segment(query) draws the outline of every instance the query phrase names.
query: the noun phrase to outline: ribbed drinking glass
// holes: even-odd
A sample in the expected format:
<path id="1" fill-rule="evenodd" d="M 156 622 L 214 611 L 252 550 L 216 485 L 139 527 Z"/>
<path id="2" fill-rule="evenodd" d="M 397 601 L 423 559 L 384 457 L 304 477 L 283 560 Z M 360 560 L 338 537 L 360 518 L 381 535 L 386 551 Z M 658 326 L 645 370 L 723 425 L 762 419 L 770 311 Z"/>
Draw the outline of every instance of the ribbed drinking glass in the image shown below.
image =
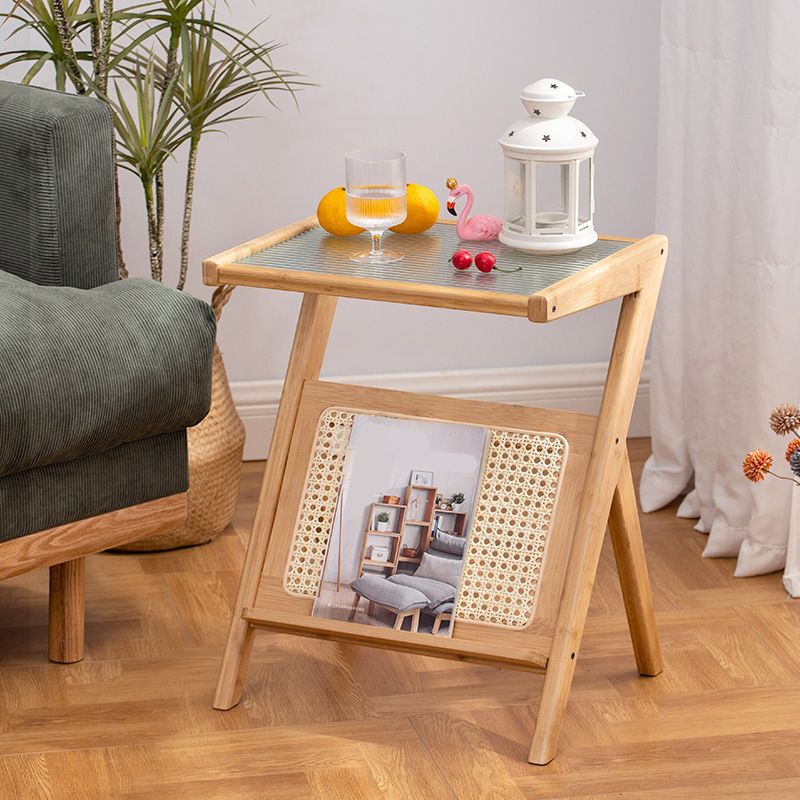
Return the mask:
<path id="1" fill-rule="evenodd" d="M 361 149 L 346 154 L 346 215 L 349 222 L 368 231 L 372 239 L 372 248 L 354 253 L 350 257 L 353 261 L 374 264 L 388 264 L 402 259 L 403 255 L 397 252 L 382 249 L 382 235 L 387 229 L 404 221 L 406 217 L 406 157 L 403 152 L 389 149 Z"/>

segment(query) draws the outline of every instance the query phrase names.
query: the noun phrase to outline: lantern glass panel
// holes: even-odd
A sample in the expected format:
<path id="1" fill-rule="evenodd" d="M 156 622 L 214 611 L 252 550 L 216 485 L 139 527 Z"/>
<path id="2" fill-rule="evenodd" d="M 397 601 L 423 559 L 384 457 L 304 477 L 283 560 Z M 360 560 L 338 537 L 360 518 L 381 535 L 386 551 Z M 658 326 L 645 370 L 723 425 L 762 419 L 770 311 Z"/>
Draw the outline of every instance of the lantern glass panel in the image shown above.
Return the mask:
<path id="1" fill-rule="evenodd" d="M 526 182 L 526 162 L 511 158 L 505 158 L 505 219 L 509 228 L 522 232 L 526 232 L 526 197 L 527 193 Z"/>
<path id="2" fill-rule="evenodd" d="M 592 173 L 593 167 L 592 158 L 587 158 L 580 161 L 578 165 L 579 174 L 578 179 L 579 194 L 578 203 L 578 224 L 579 228 L 587 223 L 591 221 L 593 212 L 592 203 L 592 185 L 593 177 Z"/>
<path id="3" fill-rule="evenodd" d="M 536 205 L 535 232 L 539 234 L 556 233 L 561 234 L 569 229 L 568 199 L 569 193 L 569 164 L 554 162 L 537 162 L 535 166 L 536 180 L 535 188 Z"/>

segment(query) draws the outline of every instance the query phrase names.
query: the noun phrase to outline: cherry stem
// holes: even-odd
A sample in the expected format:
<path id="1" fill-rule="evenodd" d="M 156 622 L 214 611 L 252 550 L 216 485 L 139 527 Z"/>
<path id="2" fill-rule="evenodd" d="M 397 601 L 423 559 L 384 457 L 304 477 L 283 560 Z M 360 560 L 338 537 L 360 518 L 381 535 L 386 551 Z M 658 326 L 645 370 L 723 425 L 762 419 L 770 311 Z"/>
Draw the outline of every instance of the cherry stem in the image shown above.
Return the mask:
<path id="1" fill-rule="evenodd" d="M 522 270 L 521 266 L 511 269 L 505 269 L 495 266 L 494 265 L 493 270 L 494 270 L 507 273 L 511 273 Z"/>

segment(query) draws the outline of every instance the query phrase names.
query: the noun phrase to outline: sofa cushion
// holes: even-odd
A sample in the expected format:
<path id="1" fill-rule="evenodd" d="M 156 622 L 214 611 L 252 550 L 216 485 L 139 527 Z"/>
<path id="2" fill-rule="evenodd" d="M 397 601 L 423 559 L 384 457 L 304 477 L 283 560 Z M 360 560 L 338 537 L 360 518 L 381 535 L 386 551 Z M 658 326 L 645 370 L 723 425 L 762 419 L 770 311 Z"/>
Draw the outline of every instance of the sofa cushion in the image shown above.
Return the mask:
<path id="1" fill-rule="evenodd" d="M 200 422 L 210 406 L 210 374 L 215 325 L 212 309 L 200 300 L 149 280 L 133 279 L 113 282 L 90 290 L 37 285 L 0 270 L 0 420 L 0 476 L 106 451 L 125 443 L 180 430 Z"/>
<path id="2" fill-rule="evenodd" d="M 426 578 L 452 585 L 457 587 L 459 583 L 462 566 L 462 561 L 437 557 L 427 552 L 423 553 L 420 565 L 414 573 L 415 577 Z"/>
<path id="3" fill-rule="evenodd" d="M 50 528 L 185 491 L 188 487 L 187 437 L 185 431 L 176 431 L 121 445 L 107 451 L 62 463 L 49 465 L 0 477 L 0 543 Z"/>
<path id="4" fill-rule="evenodd" d="M 427 607 L 431 609 L 446 602 L 451 602 L 455 600 L 456 586 L 428 578 L 398 573 L 387 578 L 390 582 L 413 588 L 423 593 L 429 601 Z"/>
<path id="5" fill-rule="evenodd" d="M 418 590 L 390 582 L 386 577 L 366 574 L 349 584 L 352 590 L 369 600 L 398 612 L 408 611 L 417 608 L 425 608 L 428 604 L 428 598 Z"/>
<path id="6" fill-rule="evenodd" d="M 431 539 L 429 547 L 440 552 L 462 557 L 466 547 L 467 541 L 466 537 L 453 535 L 442 531 L 437 531 L 434 537 Z"/>

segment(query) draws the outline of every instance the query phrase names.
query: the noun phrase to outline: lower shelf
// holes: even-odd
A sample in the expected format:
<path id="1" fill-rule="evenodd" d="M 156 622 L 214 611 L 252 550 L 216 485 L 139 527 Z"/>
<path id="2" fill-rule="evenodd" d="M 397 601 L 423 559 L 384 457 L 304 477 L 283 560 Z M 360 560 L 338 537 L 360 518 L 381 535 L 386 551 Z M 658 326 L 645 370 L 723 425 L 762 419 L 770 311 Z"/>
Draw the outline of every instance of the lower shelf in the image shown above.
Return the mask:
<path id="1" fill-rule="evenodd" d="M 522 670 L 542 673 L 547 665 L 547 657 L 533 651 L 422 634 L 364 625 L 356 623 L 306 616 L 295 613 L 272 611 L 260 608 L 244 608 L 242 618 L 254 625 L 265 629 L 297 635 L 394 650 L 420 655 L 426 655 L 494 666 L 503 665 Z"/>

